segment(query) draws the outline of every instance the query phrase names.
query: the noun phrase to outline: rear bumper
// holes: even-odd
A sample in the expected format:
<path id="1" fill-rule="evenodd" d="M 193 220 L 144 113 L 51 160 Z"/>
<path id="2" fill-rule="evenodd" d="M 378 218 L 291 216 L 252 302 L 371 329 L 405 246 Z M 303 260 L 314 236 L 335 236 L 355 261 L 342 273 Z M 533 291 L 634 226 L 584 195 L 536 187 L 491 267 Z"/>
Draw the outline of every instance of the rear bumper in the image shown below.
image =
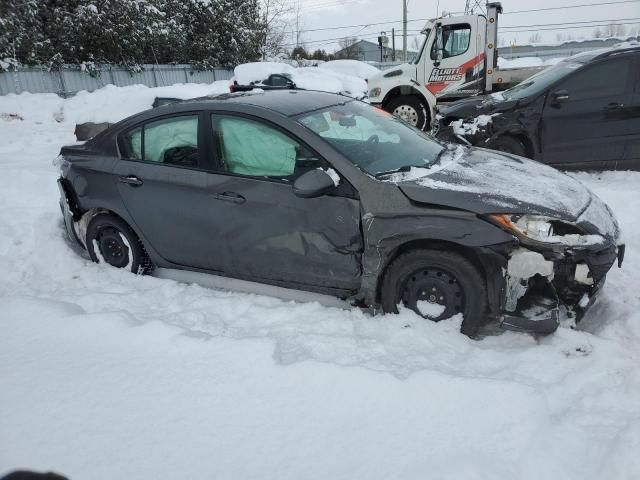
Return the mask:
<path id="1" fill-rule="evenodd" d="M 59 177 L 57 182 L 60 194 L 60 199 L 59 203 L 63 220 L 66 235 L 69 242 L 74 246 L 84 250 L 84 246 L 78 237 L 75 228 L 75 222 L 80 219 L 81 215 L 78 208 L 67 180 L 61 177 Z"/>

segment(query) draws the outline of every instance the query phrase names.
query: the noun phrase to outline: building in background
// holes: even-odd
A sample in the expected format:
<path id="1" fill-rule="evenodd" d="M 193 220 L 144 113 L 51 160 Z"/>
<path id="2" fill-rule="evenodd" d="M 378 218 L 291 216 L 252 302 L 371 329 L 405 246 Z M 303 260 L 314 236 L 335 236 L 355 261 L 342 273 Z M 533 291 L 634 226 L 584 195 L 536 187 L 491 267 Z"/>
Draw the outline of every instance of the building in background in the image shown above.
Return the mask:
<path id="1" fill-rule="evenodd" d="M 380 46 L 376 43 L 365 40 L 358 40 L 335 52 L 336 58 L 345 58 L 369 62 L 380 62 L 381 57 Z M 393 50 L 390 48 L 384 48 L 382 53 L 383 57 L 383 62 L 393 62 Z M 412 62 L 418 56 L 416 51 L 407 50 L 407 62 Z M 402 62 L 402 49 L 395 48 L 395 62 Z M 397 41 L 400 38 L 396 37 Z"/>

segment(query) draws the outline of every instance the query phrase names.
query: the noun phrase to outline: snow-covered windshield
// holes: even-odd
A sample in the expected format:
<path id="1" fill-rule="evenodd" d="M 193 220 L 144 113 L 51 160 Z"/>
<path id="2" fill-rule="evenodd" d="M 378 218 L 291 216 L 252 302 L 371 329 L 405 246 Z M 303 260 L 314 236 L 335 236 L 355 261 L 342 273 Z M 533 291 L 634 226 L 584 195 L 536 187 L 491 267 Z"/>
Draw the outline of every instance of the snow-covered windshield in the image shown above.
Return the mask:
<path id="1" fill-rule="evenodd" d="M 502 93 L 503 98 L 509 100 L 517 100 L 537 95 L 544 91 L 548 86 L 584 65 L 582 63 L 572 62 L 561 62 L 530 77 L 514 87 L 503 92 Z"/>
<path id="2" fill-rule="evenodd" d="M 433 138 L 384 111 L 361 102 L 352 101 L 347 103 L 301 115 L 298 121 L 321 137 L 351 161 L 355 165 L 367 173 L 373 176 L 407 170 L 413 167 L 427 168 L 436 161 L 439 154 L 444 150 L 444 146 Z"/>

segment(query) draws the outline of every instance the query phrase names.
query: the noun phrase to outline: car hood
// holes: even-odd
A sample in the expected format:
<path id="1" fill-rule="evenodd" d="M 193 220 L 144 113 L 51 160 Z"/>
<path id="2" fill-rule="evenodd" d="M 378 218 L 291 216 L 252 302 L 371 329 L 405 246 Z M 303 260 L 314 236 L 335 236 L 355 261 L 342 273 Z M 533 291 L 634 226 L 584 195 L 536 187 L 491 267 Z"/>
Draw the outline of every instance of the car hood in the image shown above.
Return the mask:
<path id="1" fill-rule="evenodd" d="M 470 211 L 478 214 L 499 213 L 514 213 L 543 215 L 574 223 L 592 202 L 592 193 L 583 185 L 571 177 L 552 168 L 528 159 L 484 149 L 459 146 L 448 146 L 437 164 L 428 169 L 416 168 L 404 174 L 397 174 L 390 180 L 397 183 L 402 192 L 412 201 L 420 203 L 446 206 Z"/>
<path id="2" fill-rule="evenodd" d="M 453 102 L 439 108 L 438 113 L 442 118 L 461 118 L 465 119 L 483 114 L 501 113 L 511 111 L 518 105 L 518 101 L 514 100 L 500 100 L 501 98 L 498 93 L 496 96 L 490 95 L 471 97 Z"/>

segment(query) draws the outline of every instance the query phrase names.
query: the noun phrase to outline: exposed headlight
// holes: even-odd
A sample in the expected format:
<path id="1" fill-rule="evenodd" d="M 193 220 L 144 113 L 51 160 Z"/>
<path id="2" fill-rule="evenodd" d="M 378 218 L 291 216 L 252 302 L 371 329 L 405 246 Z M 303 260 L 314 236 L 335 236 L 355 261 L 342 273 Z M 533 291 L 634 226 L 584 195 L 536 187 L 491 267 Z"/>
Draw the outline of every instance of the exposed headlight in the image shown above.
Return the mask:
<path id="1" fill-rule="evenodd" d="M 587 235 L 580 228 L 573 224 L 556 219 L 542 216 L 532 215 L 504 214 L 493 214 L 485 216 L 487 219 L 515 236 L 525 243 L 541 243 L 549 245 L 553 245 L 577 247 L 603 243 L 604 239 L 601 235 Z"/>
<path id="2" fill-rule="evenodd" d="M 374 88 L 369 91 L 369 97 L 375 98 L 380 96 L 381 92 L 381 88 Z"/>
<path id="3" fill-rule="evenodd" d="M 511 233 L 518 237 L 527 237 L 537 241 L 547 241 L 553 237 L 553 227 L 548 218 L 544 217 L 528 215 L 515 215 L 495 214 L 488 216 L 492 221 Z"/>

